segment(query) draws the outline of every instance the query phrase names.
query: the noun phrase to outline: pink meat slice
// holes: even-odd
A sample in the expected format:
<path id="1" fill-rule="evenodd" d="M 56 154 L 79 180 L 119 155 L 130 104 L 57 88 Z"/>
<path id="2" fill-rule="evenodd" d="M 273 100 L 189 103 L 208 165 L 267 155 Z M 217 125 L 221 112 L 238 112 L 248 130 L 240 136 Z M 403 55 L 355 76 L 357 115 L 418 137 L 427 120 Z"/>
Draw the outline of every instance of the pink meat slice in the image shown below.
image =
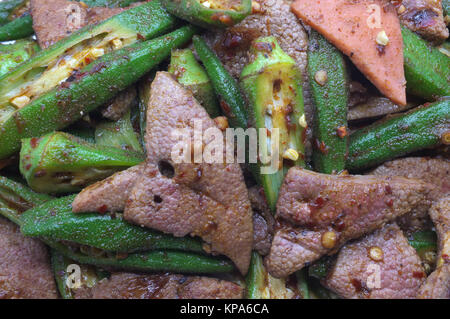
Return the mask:
<path id="1" fill-rule="evenodd" d="M 348 240 L 354 239 L 381 227 L 387 222 L 392 221 L 398 217 L 407 213 L 420 205 L 430 205 L 429 195 L 430 189 L 429 185 L 418 180 L 396 177 L 356 176 L 342 175 L 329 175 L 317 173 L 300 168 L 294 167 L 289 170 L 282 185 L 277 206 L 277 218 L 286 220 L 290 223 L 285 223 L 276 231 L 269 256 L 265 259 L 271 274 L 277 277 L 284 277 L 302 268 L 305 264 L 313 261 L 325 254 L 333 254 Z M 331 245 L 324 243 L 325 238 L 336 237 Z"/>
<path id="2" fill-rule="evenodd" d="M 158 72 L 151 86 L 151 97 L 148 104 L 146 141 L 147 153 L 146 166 L 142 175 L 136 183 L 126 204 L 124 216 L 128 221 L 178 236 L 192 235 L 199 236 L 209 244 L 211 251 L 228 256 L 242 273 L 246 273 L 249 265 L 253 239 L 252 211 L 240 166 L 236 163 L 209 163 L 194 164 L 173 162 L 171 152 L 180 142 L 171 129 L 185 129 L 184 136 L 193 136 L 195 125 L 201 123 L 201 134 L 208 129 L 216 128 L 214 122 L 189 91 L 184 88 L 167 72 Z M 207 149 L 211 139 L 203 142 L 202 149 Z M 221 131 L 219 139 L 224 139 Z"/>
<path id="3" fill-rule="evenodd" d="M 82 212 L 98 212 L 102 213 L 109 212 L 121 212 L 124 210 L 126 201 L 130 194 L 132 188 L 144 170 L 144 164 L 140 164 L 123 171 L 118 172 L 109 177 L 104 180 L 95 183 L 82 190 L 75 198 L 72 204 L 72 210 L 77 213 Z"/>
<path id="4" fill-rule="evenodd" d="M 341 249 L 333 266 L 323 283 L 328 288 L 345 298 L 380 299 L 404 299 L 415 298 L 420 286 L 424 282 L 426 275 L 422 266 L 421 261 L 414 248 L 409 245 L 408 241 L 398 226 L 394 222 L 354 242 L 347 244 Z M 371 251 L 381 251 L 381 257 L 371 257 Z"/>

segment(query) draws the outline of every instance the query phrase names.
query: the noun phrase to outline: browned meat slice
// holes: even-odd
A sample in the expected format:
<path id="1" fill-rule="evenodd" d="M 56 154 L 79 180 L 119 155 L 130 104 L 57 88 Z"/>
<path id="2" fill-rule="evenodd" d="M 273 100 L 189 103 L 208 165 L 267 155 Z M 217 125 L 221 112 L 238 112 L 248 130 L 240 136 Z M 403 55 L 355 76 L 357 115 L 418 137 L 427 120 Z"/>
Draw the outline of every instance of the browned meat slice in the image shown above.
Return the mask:
<path id="1" fill-rule="evenodd" d="M 137 95 L 135 87 L 131 87 L 120 93 L 102 108 L 101 111 L 102 116 L 108 119 L 115 121 L 119 120 L 131 107 Z"/>
<path id="2" fill-rule="evenodd" d="M 211 245 L 211 250 L 225 255 L 232 259 L 240 271 L 245 275 L 249 265 L 253 239 L 252 212 L 247 191 L 239 164 L 235 163 L 204 163 L 200 164 L 176 163 L 172 160 L 172 151 L 177 149 L 180 143 L 179 138 L 172 129 L 183 129 L 182 135 L 189 137 L 194 136 L 194 127 L 199 127 L 197 134 L 216 128 L 214 122 L 189 91 L 184 88 L 167 72 L 158 72 L 151 86 L 151 97 L 148 104 L 146 141 L 147 155 L 146 167 L 143 174 L 136 183 L 127 202 L 124 214 L 124 218 L 134 223 L 183 237 L 188 234 L 200 236 Z M 204 141 L 199 150 L 209 149 L 211 140 Z M 222 132 L 217 129 L 215 133 L 219 135 L 218 139 L 224 140 Z M 225 155 L 225 150 L 219 150 L 220 154 Z"/>
<path id="3" fill-rule="evenodd" d="M 395 224 L 388 224 L 382 228 L 352 243 L 346 245 L 341 249 L 333 266 L 323 283 L 328 288 L 345 298 L 381 299 L 415 298 L 420 286 L 424 282 L 426 275 L 416 251 L 411 247 L 399 227 Z"/>
<path id="4" fill-rule="evenodd" d="M 273 232 L 275 220 L 267 204 L 262 187 L 256 186 L 252 186 L 248 191 L 251 204 L 253 210 L 254 240 L 253 248 L 261 255 L 265 256 L 269 253 L 273 236 Z"/>
<path id="5" fill-rule="evenodd" d="M 384 176 L 400 176 L 410 178 L 417 178 L 436 186 L 431 189 L 430 195 L 433 200 L 437 200 L 442 197 L 450 193 L 450 160 L 442 159 L 419 157 L 410 157 L 396 160 L 385 163 L 374 170 L 369 174 Z M 428 213 L 428 207 L 419 207 L 410 213 L 399 218 L 398 222 L 400 227 L 408 234 L 421 230 L 428 229 L 432 226 Z"/>
<path id="6" fill-rule="evenodd" d="M 408 103 L 404 106 L 396 104 L 387 98 L 383 97 L 376 96 L 372 96 L 367 98 L 367 100 L 361 102 L 354 106 L 349 108 L 348 113 L 347 120 L 356 120 L 368 118 L 378 117 L 384 115 L 401 112 L 410 109 L 418 104 L 412 103 Z"/>
<path id="7" fill-rule="evenodd" d="M 22 236 L 18 227 L 0 216 L 0 299 L 40 299 L 57 298 L 56 288 L 52 271 L 50 265 L 50 260 L 47 249 L 40 241 Z"/>
<path id="8" fill-rule="evenodd" d="M 450 299 L 450 264 L 445 264 L 434 271 L 429 275 L 426 281 L 422 286 L 418 294 L 418 298 L 423 299 Z"/>
<path id="9" fill-rule="evenodd" d="M 435 225 L 438 236 L 438 245 L 439 249 L 438 254 L 437 268 L 427 279 L 424 285 L 422 286 L 418 296 L 421 298 L 443 298 L 450 299 L 450 197 L 448 196 L 443 198 L 434 204 L 430 210 L 430 215 Z"/>
<path id="10" fill-rule="evenodd" d="M 400 22 L 411 30 L 419 34 L 430 41 L 441 42 L 449 36 L 449 32 L 446 26 L 443 15 L 442 2 L 441 0 L 405 0 L 398 2 L 401 4 L 398 8 L 398 13 L 400 20 Z"/>
<path id="11" fill-rule="evenodd" d="M 94 8 L 89 8 L 87 13 L 89 24 L 96 24 L 113 16 L 120 13 L 125 10 L 127 9 L 123 8 L 116 8 L 96 7 L 92 7 Z"/>
<path id="12" fill-rule="evenodd" d="M 87 7 L 80 2 L 64 0 L 31 0 L 31 14 L 33 18 L 33 28 L 36 34 L 39 44 L 43 49 L 46 48 L 84 26 L 88 23 L 87 16 Z"/>
<path id="13" fill-rule="evenodd" d="M 188 277 L 181 275 L 173 275 L 169 274 L 157 275 L 143 275 L 128 273 L 113 273 L 109 279 L 105 279 L 101 281 L 92 288 L 85 287 L 75 290 L 75 298 L 78 299 L 237 299 L 242 298 L 242 288 L 238 285 L 227 281 L 204 277 Z"/>
<path id="14" fill-rule="evenodd" d="M 123 171 L 118 172 L 109 177 L 104 180 L 95 183 L 82 190 L 75 198 L 72 204 L 72 208 L 73 212 L 120 212 L 124 210 L 126 201 L 128 198 L 132 188 L 138 178 L 142 173 L 144 169 L 144 164 L 140 164 Z"/>
<path id="15" fill-rule="evenodd" d="M 421 205 L 431 205 L 428 197 L 429 185 L 418 180 L 395 177 L 332 175 L 321 174 L 295 167 L 289 170 L 282 185 L 277 206 L 277 218 L 283 218 L 301 227 L 295 227 L 288 225 L 283 225 L 275 234 L 270 253 L 266 260 L 270 272 L 277 277 L 282 277 L 292 273 L 325 254 L 335 253 L 346 241 L 357 238 L 376 229 Z"/>

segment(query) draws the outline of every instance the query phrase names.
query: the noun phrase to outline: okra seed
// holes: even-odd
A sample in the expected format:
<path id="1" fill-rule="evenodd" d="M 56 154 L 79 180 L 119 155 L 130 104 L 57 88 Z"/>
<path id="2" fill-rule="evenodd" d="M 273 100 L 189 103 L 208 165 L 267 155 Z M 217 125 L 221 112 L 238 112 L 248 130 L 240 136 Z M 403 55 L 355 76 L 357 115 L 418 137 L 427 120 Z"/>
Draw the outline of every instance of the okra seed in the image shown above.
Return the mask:
<path id="1" fill-rule="evenodd" d="M 398 14 L 401 14 L 406 11 L 406 7 L 404 5 L 400 5 L 398 9 Z"/>
<path id="2" fill-rule="evenodd" d="M 316 72 L 314 78 L 317 83 L 321 86 L 324 86 L 326 83 L 328 78 L 327 77 L 327 71 L 325 70 L 320 70 Z"/>
<path id="3" fill-rule="evenodd" d="M 377 34 L 376 41 L 376 43 L 380 45 L 385 46 L 389 43 L 389 39 L 385 31 L 383 30 Z"/>
<path id="4" fill-rule="evenodd" d="M 369 253 L 370 258 L 375 261 L 381 261 L 383 258 L 383 250 L 380 248 L 376 246 L 370 248 Z"/>
<path id="5" fill-rule="evenodd" d="M 329 232 L 325 232 L 322 236 L 321 241 L 323 247 L 329 249 L 333 248 L 336 244 L 337 240 L 337 236 L 335 232 L 331 231 L 327 231 Z"/>
<path id="6" fill-rule="evenodd" d="M 298 160 L 299 157 L 299 153 L 295 150 L 291 148 L 289 148 L 284 152 L 283 157 L 284 159 L 288 159 L 294 161 Z"/>
<path id="7" fill-rule="evenodd" d="M 299 119 L 299 125 L 304 128 L 308 127 L 307 126 L 307 124 L 305 114 L 303 114 Z"/>

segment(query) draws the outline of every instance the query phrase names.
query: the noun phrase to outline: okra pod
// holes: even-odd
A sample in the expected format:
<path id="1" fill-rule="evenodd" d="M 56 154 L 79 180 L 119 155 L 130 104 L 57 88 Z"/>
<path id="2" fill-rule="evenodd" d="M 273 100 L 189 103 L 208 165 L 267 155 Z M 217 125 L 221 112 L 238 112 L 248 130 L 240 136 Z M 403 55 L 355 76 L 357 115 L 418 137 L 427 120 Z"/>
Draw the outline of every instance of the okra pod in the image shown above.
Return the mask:
<path id="1" fill-rule="evenodd" d="M 53 132 L 38 138 L 29 138 L 23 139 L 20 155 L 20 171 L 31 188 L 35 191 L 43 193 L 66 193 L 78 191 L 95 182 L 104 179 L 118 171 L 134 166 L 144 161 L 144 157 L 142 153 L 127 151 L 117 148 L 93 144 L 69 134 L 61 132 Z"/>
<path id="2" fill-rule="evenodd" d="M 0 41 L 7 41 L 19 39 L 31 36 L 34 32 L 32 25 L 32 18 L 28 12 L 21 16 L 11 21 L 0 27 Z"/>
<path id="3" fill-rule="evenodd" d="M 226 28 L 235 25 L 251 14 L 252 8 L 252 0 L 240 0 L 238 4 L 234 1 L 201 0 L 162 0 L 165 7 L 170 13 L 193 24 L 206 28 Z"/>
<path id="4" fill-rule="evenodd" d="M 405 27 L 402 27 L 404 63 L 405 77 L 407 82 L 406 87 L 408 93 L 425 99 L 429 101 L 433 101 L 443 96 L 450 96 L 450 58 L 428 43 L 419 36 Z"/>
<path id="5" fill-rule="evenodd" d="M 386 161 L 418 150 L 435 147 L 444 144 L 450 144 L 450 98 L 446 99 L 416 108 L 406 113 L 389 117 L 383 120 L 379 121 L 368 127 L 358 130 L 350 136 L 349 149 L 349 156 L 347 162 L 347 168 L 351 170 L 359 170 L 380 164 Z"/>
<path id="6" fill-rule="evenodd" d="M 315 112 L 313 130 L 314 134 L 313 151 L 313 165 L 316 171 L 328 174 L 338 173 L 345 169 L 348 139 L 347 135 L 347 115 L 348 93 L 349 86 L 348 81 L 348 77 L 343 56 L 338 50 L 316 31 L 311 30 L 309 38 L 308 55 L 308 64 L 307 68 L 310 81 L 311 94 L 315 105 Z"/>
<path id="7" fill-rule="evenodd" d="M 61 243 L 44 239 L 43 241 L 49 246 L 65 256 L 79 263 L 122 270 L 149 272 L 157 272 L 194 273 L 199 274 L 232 272 L 235 269 L 231 261 L 218 257 L 207 256 L 189 252 L 167 251 L 157 250 L 139 253 L 134 253 L 123 256 L 94 256 L 85 254 Z"/>
<path id="8" fill-rule="evenodd" d="M 77 31 L 46 49 L 41 51 L 28 61 L 20 65 L 13 71 L 0 78 L 0 110 L 21 108 L 58 85 L 61 82 L 69 78 L 76 71 L 107 53 L 132 44 L 142 39 L 148 39 L 162 34 L 174 28 L 177 22 L 175 18 L 165 11 L 160 2 L 156 0 L 141 5 L 118 14 L 97 25 L 89 25 Z M 0 115 L 0 124 L 5 116 Z"/>
<path id="9" fill-rule="evenodd" d="M 52 199 L 52 197 L 45 194 L 36 193 L 29 188 L 19 183 L 2 176 L 0 176 L 0 214 L 15 223 L 19 225 L 21 224 L 20 217 L 21 214 L 36 205 L 42 204 Z"/>
<path id="10" fill-rule="evenodd" d="M 61 129 L 78 120 L 84 115 L 107 102 L 118 93 L 137 81 L 142 76 L 169 56 L 172 49 L 179 47 L 189 41 L 195 32 L 194 28 L 190 26 L 185 26 L 171 33 L 153 40 L 135 44 L 119 50 L 109 53 L 82 69 L 80 74 L 62 83 L 56 88 L 33 101 L 24 107 L 15 111 L 4 120 L 2 125 L 0 120 L 0 160 L 7 157 L 20 150 L 20 139 L 39 136 L 52 131 Z"/>
<path id="11" fill-rule="evenodd" d="M 96 126 L 95 133 L 95 141 L 97 145 L 107 146 L 114 147 L 126 150 L 130 150 L 144 154 L 143 153 L 143 149 L 139 141 L 138 137 L 133 128 L 130 117 L 130 109 L 124 116 L 117 121 L 113 122 L 108 121 L 104 121 L 100 123 Z"/>
<path id="12" fill-rule="evenodd" d="M 238 128 L 247 128 L 247 112 L 243 98 L 238 84 L 234 78 L 228 73 L 215 53 L 211 50 L 203 39 L 198 36 L 194 36 L 193 41 L 195 49 L 206 70 L 219 101 L 223 113 L 228 117 L 228 121 L 231 127 Z"/>
<path id="13" fill-rule="evenodd" d="M 50 201 L 29 210 L 22 214 L 22 221 L 21 232 L 26 236 L 45 238 L 55 241 L 61 241 L 84 245 L 111 252 L 132 252 L 154 250 L 176 250 L 203 253 L 202 243 L 198 238 L 184 237 L 176 237 L 153 230 L 128 223 L 123 220 L 122 214 L 73 213 L 71 205 L 76 195 L 72 195 Z"/>
<path id="14" fill-rule="evenodd" d="M 89 288 L 93 287 L 102 279 L 107 277 L 105 271 L 100 271 L 96 267 L 88 265 L 80 265 L 74 261 L 64 256 L 54 249 L 51 249 L 51 263 L 57 288 L 60 295 L 63 299 L 74 299 L 73 290 L 79 288 L 77 287 L 85 286 Z M 75 269 L 70 266 L 75 265 L 80 267 L 80 281 L 73 280 L 70 276 Z"/>
<path id="15" fill-rule="evenodd" d="M 9 72 L 13 70 L 16 66 L 24 61 L 28 60 L 32 55 L 39 51 L 39 47 L 36 42 L 32 40 L 23 39 L 17 41 L 13 44 L 0 44 L 0 76 Z"/>
<path id="16" fill-rule="evenodd" d="M 299 287 L 297 282 L 297 287 L 291 287 L 294 289 L 291 289 L 286 286 L 287 280 L 286 278 L 279 279 L 271 276 L 267 271 L 264 266 L 262 258 L 257 252 L 253 252 L 250 267 L 246 279 L 246 299 L 279 299 L 304 298 L 305 296 L 302 291 L 298 289 Z M 305 287 L 300 284 L 302 290 Z"/>
<path id="17" fill-rule="evenodd" d="M 241 80 L 241 86 L 249 101 L 250 121 L 253 126 L 258 129 L 258 135 L 263 128 L 266 136 L 259 137 L 259 143 L 265 143 L 264 149 L 270 150 L 272 159 L 277 155 L 279 165 L 270 173 L 264 172 L 262 168 L 265 164 L 260 156 L 258 171 L 259 179 L 262 184 L 269 207 L 275 211 L 279 191 L 285 174 L 290 166 L 297 165 L 304 166 L 304 144 L 306 124 L 301 83 L 302 78 L 294 60 L 282 50 L 274 37 L 256 38 L 251 47 L 252 61 L 242 69 Z M 279 142 L 274 137 L 276 128 L 279 133 Z M 278 148 L 278 154 L 273 153 L 274 149 L 273 145 Z"/>
<path id="18" fill-rule="evenodd" d="M 206 110 L 211 117 L 214 118 L 220 115 L 220 110 L 211 82 L 202 66 L 197 61 L 193 53 L 190 49 L 184 49 L 182 50 L 174 50 L 171 55 L 171 59 L 168 71 L 176 77 L 178 82 L 191 91 L 195 97 Z"/>
<path id="19" fill-rule="evenodd" d="M 10 21 L 10 17 L 13 12 L 25 2 L 25 0 L 5 0 L 0 2 L 0 27 Z"/>

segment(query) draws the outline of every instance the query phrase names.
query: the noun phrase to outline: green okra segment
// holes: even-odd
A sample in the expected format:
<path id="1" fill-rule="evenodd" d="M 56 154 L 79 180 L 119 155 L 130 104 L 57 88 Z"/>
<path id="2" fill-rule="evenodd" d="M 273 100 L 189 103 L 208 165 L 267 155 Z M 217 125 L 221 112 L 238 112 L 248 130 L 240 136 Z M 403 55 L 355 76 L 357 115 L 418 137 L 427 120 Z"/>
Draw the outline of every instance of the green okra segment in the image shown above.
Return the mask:
<path id="1" fill-rule="evenodd" d="M 71 205 L 76 195 L 72 195 L 53 200 L 29 210 L 21 215 L 22 221 L 21 232 L 26 236 L 45 238 L 55 241 L 61 241 L 88 246 L 111 252 L 133 252 L 159 249 L 164 250 L 176 250 L 203 253 L 202 242 L 196 238 L 186 237 L 176 237 L 153 230 L 128 223 L 123 220 L 122 214 L 73 213 Z"/>
<path id="2" fill-rule="evenodd" d="M 312 157 L 315 170 L 327 174 L 338 173 L 345 169 L 348 139 L 347 134 L 348 77 L 343 56 L 337 49 L 318 33 L 312 30 L 309 37 L 308 56 L 308 64 L 307 68 L 312 96 L 315 106 L 315 112 L 313 129 L 314 133 L 313 158 Z"/>
<path id="3" fill-rule="evenodd" d="M 32 25 L 32 18 L 28 12 L 21 16 L 11 21 L 0 27 L 0 41 L 7 41 L 19 39 L 31 36 L 34 32 Z"/>
<path id="4" fill-rule="evenodd" d="M 104 179 L 116 172 L 141 163 L 145 159 L 142 153 L 127 151 L 117 148 L 93 144 L 67 133 L 59 132 L 53 132 L 38 138 L 29 138 L 23 139 L 20 155 L 20 171 L 32 189 L 42 193 L 66 193 L 78 191 L 95 182 Z"/>
<path id="5" fill-rule="evenodd" d="M 234 78 L 228 73 L 215 53 L 211 50 L 203 39 L 198 36 L 194 36 L 193 39 L 194 47 L 202 63 L 206 70 L 219 101 L 223 114 L 227 116 L 230 126 L 234 128 L 247 128 L 247 110 L 238 84 Z"/>
<path id="6" fill-rule="evenodd" d="M 21 224 L 21 214 L 36 205 L 42 204 L 52 199 L 52 197 L 45 194 L 36 193 L 29 188 L 19 183 L 2 176 L 0 176 L 0 214 L 15 223 L 19 225 Z"/>
<path id="7" fill-rule="evenodd" d="M 194 28 L 190 26 L 185 26 L 169 34 L 155 39 L 132 45 L 105 55 L 82 69 L 80 75 L 62 83 L 56 88 L 9 115 L 2 125 L 0 120 L 0 159 L 6 158 L 19 150 L 21 139 L 41 136 L 46 133 L 61 129 L 78 120 L 85 114 L 106 103 L 118 93 L 134 83 L 141 77 L 168 57 L 172 49 L 182 46 L 190 40 L 195 32 Z"/>
<path id="8" fill-rule="evenodd" d="M 402 27 L 404 63 L 405 77 L 407 82 L 406 87 L 408 93 L 425 99 L 429 101 L 433 101 L 443 96 L 450 96 L 450 58 L 428 43 L 419 36 L 405 27 Z"/>
<path id="9" fill-rule="evenodd" d="M 165 7 L 170 13 L 193 24 L 206 28 L 227 28 L 240 22 L 252 12 L 252 0 L 162 0 Z"/>
<path id="10" fill-rule="evenodd" d="M 19 66 L 13 71 L 0 78 L 0 124 L 14 110 L 23 107 L 71 76 L 76 71 L 107 53 L 134 43 L 142 39 L 151 38 L 163 34 L 176 26 L 176 19 L 162 8 L 160 2 L 156 0 L 122 12 L 97 25 L 89 25 L 75 32 L 68 37 L 63 39 L 47 49 L 40 52 L 31 59 Z"/>
<path id="11" fill-rule="evenodd" d="M 203 274 L 224 273 L 231 272 L 235 269 L 231 261 L 218 257 L 207 256 L 189 252 L 157 250 L 145 252 L 123 255 L 107 254 L 107 253 L 92 255 L 85 254 L 75 248 L 51 240 L 43 239 L 46 244 L 57 251 L 64 256 L 77 262 L 83 264 L 112 268 L 122 270 L 146 272 L 167 272 L 184 273 Z"/>
<path id="12" fill-rule="evenodd" d="M 445 98 L 443 100 L 419 107 L 403 114 L 392 116 L 377 122 L 370 126 L 357 131 L 350 136 L 349 151 L 349 156 L 347 162 L 347 168 L 351 170 L 359 170 L 380 164 L 386 161 L 418 150 L 435 147 L 443 144 L 450 145 L 450 98 Z"/>
<path id="13" fill-rule="evenodd" d="M 129 110 L 124 116 L 115 122 L 105 121 L 102 122 L 97 125 L 95 131 L 95 141 L 97 145 L 116 147 L 121 149 L 134 151 L 136 152 L 143 153 L 143 149 L 139 141 L 138 137 L 133 128 L 131 121 L 131 111 Z"/>
<path id="14" fill-rule="evenodd" d="M 11 18 L 18 9 L 24 4 L 25 0 L 5 0 L 0 2 L 0 26 L 4 25 L 5 24 L 11 20 Z"/>
<path id="15" fill-rule="evenodd" d="M 26 39 L 21 39 L 12 44 L 0 44 L 0 76 L 1 76 L 11 71 L 19 64 L 27 60 L 34 54 L 40 50 L 38 45 L 35 41 Z"/>
<path id="16" fill-rule="evenodd" d="M 258 139 L 260 144 L 264 142 L 263 149 L 268 150 L 268 155 L 272 157 L 272 162 L 275 166 L 268 171 L 268 165 L 262 162 L 261 155 L 258 164 L 258 178 L 262 183 L 269 206 L 274 212 L 279 192 L 285 174 L 290 166 L 296 165 L 303 166 L 305 150 L 304 145 L 306 122 L 304 111 L 302 88 L 302 76 L 297 68 L 294 60 L 282 50 L 274 37 L 265 37 L 254 40 L 251 47 L 252 61 L 242 70 L 241 79 L 241 85 L 249 101 L 250 123 L 257 129 L 260 136 L 262 128 L 265 134 Z M 279 131 L 279 141 L 276 136 Z M 277 161 L 273 160 L 278 155 Z"/>
<path id="17" fill-rule="evenodd" d="M 246 293 L 245 297 L 248 299 L 288 299 L 299 298 L 304 299 L 308 298 L 308 290 L 305 279 L 301 275 L 296 278 L 297 282 L 295 286 L 289 286 L 285 277 L 280 279 L 272 277 L 267 271 L 264 266 L 262 257 L 256 252 L 252 252 L 252 257 L 250 267 L 246 279 Z"/>
<path id="18" fill-rule="evenodd" d="M 184 49 L 182 50 L 174 50 L 171 55 L 171 59 L 168 71 L 176 77 L 178 82 L 191 91 L 195 97 L 206 110 L 211 117 L 214 118 L 221 115 L 220 110 L 211 82 L 202 66 L 196 60 L 192 50 L 188 49 Z"/>
<path id="19" fill-rule="evenodd" d="M 108 273 L 100 270 L 93 266 L 87 265 L 79 265 L 74 261 L 64 256 L 54 249 L 51 249 L 51 264 L 57 288 L 60 295 L 63 299 L 74 299 L 74 290 L 75 290 L 84 286 L 88 288 L 92 288 L 101 280 L 108 277 Z M 78 281 L 73 278 L 70 275 L 77 271 L 78 266 L 80 271 L 80 280 Z"/>

